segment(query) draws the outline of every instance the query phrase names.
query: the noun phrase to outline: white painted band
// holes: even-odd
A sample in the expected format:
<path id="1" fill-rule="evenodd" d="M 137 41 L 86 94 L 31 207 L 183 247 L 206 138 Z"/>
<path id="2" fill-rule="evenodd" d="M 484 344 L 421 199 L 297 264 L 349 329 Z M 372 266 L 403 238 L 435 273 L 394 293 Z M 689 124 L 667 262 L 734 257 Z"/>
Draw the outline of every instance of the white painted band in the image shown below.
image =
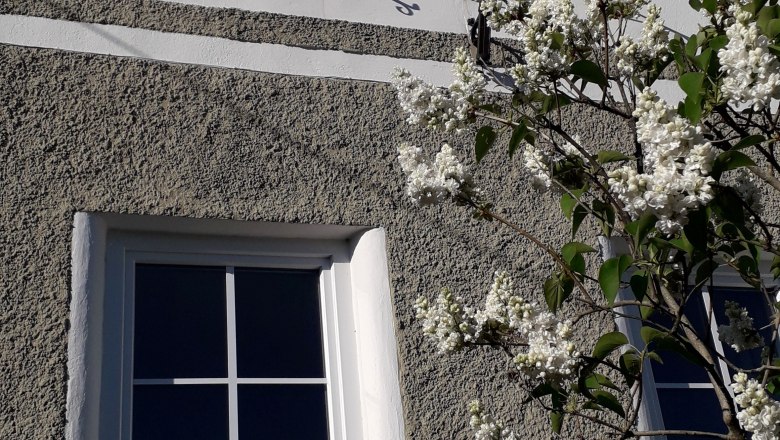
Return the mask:
<path id="1" fill-rule="evenodd" d="M 406 68 L 433 84 L 446 85 L 452 81 L 450 63 L 421 60 L 401 59 L 384 56 L 354 54 L 330 50 L 313 50 L 276 44 L 243 42 L 222 38 L 176 33 L 171 33 L 113 25 L 83 23 L 36 17 L 12 15 L 0 15 L 0 43 L 24 46 L 57 49 L 80 52 L 147 59 L 169 62 L 191 64 L 293 75 L 388 82 L 395 66 Z"/>
<path id="2" fill-rule="evenodd" d="M 395 58 L 386 56 L 347 53 L 333 50 L 314 50 L 275 44 L 242 42 L 223 38 L 164 32 L 113 25 L 74 22 L 27 16 L 0 15 L 0 43 L 124 57 L 131 57 L 161 61 L 313 77 L 339 78 L 366 81 L 389 82 L 394 67 L 402 67 L 436 86 L 448 86 L 452 81 L 451 64 L 444 62 Z M 661 97 L 672 103 L 684 98 L 674 81 L 657 81 L 653 86 Z M 595 98 L 600 98 L 600 89 L 591 85 L 585 92 Z"/>

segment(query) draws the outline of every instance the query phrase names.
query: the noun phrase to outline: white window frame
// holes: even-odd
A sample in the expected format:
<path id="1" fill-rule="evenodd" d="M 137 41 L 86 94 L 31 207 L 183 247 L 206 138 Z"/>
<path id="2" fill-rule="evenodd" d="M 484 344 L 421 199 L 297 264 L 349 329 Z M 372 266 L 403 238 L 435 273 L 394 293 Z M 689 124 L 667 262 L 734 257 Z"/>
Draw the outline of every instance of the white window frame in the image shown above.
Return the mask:
<path id="1" fill-rule="evenodd" d="M 68 356 L 67 439 L 129 438 L 131 425 L 129 399 L 132 388 L 132 342 L 132 309 L 133 273 L 135 262 L 322 269 L 320 280 L 328 389 L 329 421 L 332 440 L 382 439 L 395 440 L 404 438 L 396 345 L 383 229 L 321 225 L 303 225 L 109 214 L 77 213 L 74 218 L 72 286 Z M 231 421 L 231 431 L 237 426 Z"/>
<path id="2" fill-rule="evenodd" d="M 643 368 L 643 398 L 639 414 L 638 427 L 639 431 L 665 430 L 657 389 L 715 389 L 711 383 L 657 383 L 654 379 L 650 360 L 646 359 Z M 715 287 L 755 289 L 742 279 L 740 275 L 729 267 L 720 266 L 713 274 L 711 285 Z M 616 322 L 618 329 L 627 336 L 630 344 L 641 350 L 645 344 L 640 335 L 641 321 L 618 316 Z M 718 336 L 718 324 L 715 319 L 708 285 L 702 287 L 703 302 L 708 318 L 715 348 L 720 355 L 724 355 L 723 345 Z M 603 260 L 629 253 L 627 244 L 618 237 L 605 238 L 599 237 Z M 763 281 L 767 287 L 777 286 L 778 282 L 770 276 L 770 261 L 762 260 L 759 263 Z M 725 383 L 728 387 L 732 381 L 727 364 L 719 358 L 717 363 Z M 639 310 L 635 305 L 616 308 L 618 312 L 625 316 L 639 316 Z M 629 286 L 619 290 L 617 300 L 633 300 L 634 296 Z M 666 436 L 651 436 L 651 440 L 666 440 Z M 626 274 L 625 278 L 630 278 L 630 274 Z M 729 391 L 733 398 L 733 393 L 729 387 Z M 777 346 L 780 350 L 780 340 Z"/>

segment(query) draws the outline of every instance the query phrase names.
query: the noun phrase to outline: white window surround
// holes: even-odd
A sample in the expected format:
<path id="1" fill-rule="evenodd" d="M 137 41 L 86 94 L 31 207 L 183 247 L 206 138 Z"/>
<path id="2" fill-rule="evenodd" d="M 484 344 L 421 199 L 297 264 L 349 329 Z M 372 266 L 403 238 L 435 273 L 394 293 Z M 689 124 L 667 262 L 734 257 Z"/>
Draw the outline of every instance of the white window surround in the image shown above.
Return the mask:
<path id="1" fill-rule="evenodd" d="M 144 252 L 158 253 L 175 251 L 195 259 L 195 252 L 221 256 L 223 261 L 240 263 L 244 259 L 272 259 L 282 266 L 300 265 L 302 261 L 331 261 L 332 284 L 339 287 L 333 301 L 323 311 L 332 315 L 338 337 L 336 350 L 325 350 L 336 355 L 333 393 L 343 395 L 341 412 L 333 416 L 341 420 L 343 429 L 334 440 L 384 439 L 395 440 L 403 439 L 404 435 L 395 334 L 386 258 L 384 230 L 377 228 L 289 224 L 93 213 L 77 213 L 74 218 L 72 250 L 72 293 L 68 342 L 68 374 L 66 439 L 86 439 L 118 438 L 122 397 L 121 386 L 128 386 L 121 380 L 122 346 L 124 312 L 122 299 L 112 295 L 119 280 L 123 280 L 122 265 L 111 264 L 112 261 L 126 261 L 127 256 Z"/>
<path id="2" fill-rule="evenodd" d="M 647 358 L 643 370 L 643 399 L 639 414 L 638 427 L 639 431 L 658 430 L 664 429 L 663 418 L 656 389 L 685 388 L 689 389 L 700 388 L 712 389 L 712 383 L 656 383 L 652 371 L 652 363 Z M 716 287 L 735 288 L 752 288 L 741 277 L 738 273 L 728 267 L 721 266 L 713 273 L 711 285 Z M 618 330 L 627 335 L 630 344 L 641 350 L 645 345 L 640 335 L 641 324 L 640 320 L 618 317 L 616 323 Z M 599 244 L 601 248 L 601 256 L 603 260 L 630 253 L 626 242 L 618 237 L 599 237 Z M 778 282 L 771 277 L 770 261 L 764 259 L 759 262 L 762 279 L 767 286 L 774 286 Z M 712 316 L 711 295 L 706 285 L 702 289 L 704 307 L 708 315 Z M 635 306 L 626 306 L 615 309 L 620 313 L 626 316 L 639 316 L 639 309 Z M 727 386 L 731 384 L 731 379 L 726 362 L 718 361 L 718 366 Z M 633 294 L 629 286 L 619 290 L 617 300 L 633 300 Z M 715 348 L 720 354 L 724 353 L 722 342 L 714 336 L 713 341 Z M 713 335 L 717 335 L 718 324 L 714 319 L 710 319 L 710 330 Z M 650 440 L 665 440 L 667 436 L 652 436 Z"/>

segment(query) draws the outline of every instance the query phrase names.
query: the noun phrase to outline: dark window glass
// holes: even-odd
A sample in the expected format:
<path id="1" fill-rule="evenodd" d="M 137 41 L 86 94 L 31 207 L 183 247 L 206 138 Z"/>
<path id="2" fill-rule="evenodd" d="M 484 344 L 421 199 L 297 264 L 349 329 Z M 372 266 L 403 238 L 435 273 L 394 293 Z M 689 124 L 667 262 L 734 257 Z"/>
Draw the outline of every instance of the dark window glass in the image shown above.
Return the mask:
<path id="1" fill-rule="evenodd" d="M 324 364 L 318 281 L 320 272 L 307 270 L 284 270 L 235 268 L 236 301 L 237 367 L 239 377 L 291 377 L 324 378 Z"/>
<path id="2" fill-rule="evenodd" d="M 663 364 L 652 362 L 652 369 L 655 382 L 660 383 L 709 383 L 709 378 L 703 368 L 690 362 L 680 355 L 672 351 L 659 351 Z M 686 304 L 685 312 L 697 334 L 701 336 L 709 335 L 710 331 L 701 292 L 696 292 L 691 294 Z M 666 328 L 671 328 L 673 321 L 672 317 L 657 312 L 653 315 L 652 320 Z"/>
<path id="3" fill-rule="evenodd" d="M 677 430 L 681 429 L 720 433 L 726 433 L 727 430 L 722 420 L 722 416 L 714 390 L 710 389 L 657 389 L 665 429 Z M 711 437 L 687 436 L 667 436 L 667 440 L 679 440 L 707 439 Z"/>
<path id="4" fill-rule="evenodd" d="M 732 301 L 747 309 L 749 314 L 753 318 L 754 328 L 759 329 L 770 322 L 767 303 L 764 297 L 759 291 L 751 289 L 725 288 L 713 288 L 711 291 L 714 313 L 718 325 L 729 325 L 725 312 L 725 301 Z M 748 369 L 755 368 L 761 364 L 761 349 L 757 348 L 736 353 L 727 343 L 723 342 L 724 353 L 727 358 L 737 366 Z M 772 328 L 768 327 L 759 332 L 764 338 L 765 343 L 770 343 L 772 335 Z"/>
<path id="5" fill-rule="evenodd" d="M 141 440 L 167 440 L 176 439 L 199 440 L 213 440 L 228 439 L 228 392 L 227 385 L 135 385 L 133 392 L 133 438 Z"/>
<path id="6" fill-rule="evenodd" d="M 238 385 L 239 433 L 240 439 L 328 440 L 326 385 Z"/>
<path id="7" fill-rule="evenodd" d="M 227 357 L 225 267 L 212 267 L 138 264 L 136 268 L 135 290 L 134 349 L 134 378 L 206 378 L 227 376 Z"/>

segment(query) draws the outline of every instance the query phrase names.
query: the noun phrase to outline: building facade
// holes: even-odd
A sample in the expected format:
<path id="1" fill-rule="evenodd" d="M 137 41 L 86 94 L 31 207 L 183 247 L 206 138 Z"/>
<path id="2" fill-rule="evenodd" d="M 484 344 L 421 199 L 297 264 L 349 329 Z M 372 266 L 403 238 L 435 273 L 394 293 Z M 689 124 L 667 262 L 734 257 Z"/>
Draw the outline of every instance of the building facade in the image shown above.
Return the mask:
<path id="1" fill-rule="evenodd" d="M 320 308 L 300 316 L 278 304 L 288 317 L 242 333 L 240 304 L 234 303 L 226 344 L 226 372 L 213 373 L 221 379 L 198 382 L 206 372 L 170 373 L 157 385 L 227 387 L 239 403 L 225 428 L 230 435 L 245 430 L 242 386 L 325 385 L 326 428 L 337 438 L 392 439 L 468 439 L 468 401 L 478 397 L 530 439 L 552 438 L 546 417 L 539 409 L 518 408 L 523 394 L 511 382 L 510 366 L 499 353 L 477 350 L 443 358 L 423 337 L 413 309 L 416 297 L 448 288 L 478 304 L 496 270 L 507 270 L 521 280 L 523 290 L 537 293 L 551 264 L 537 249 L 497 224 L 472 220 L 468 210 L 455 206 L 416 208 L 408 201 L 395 147 L 405 140 L 432 150 L 446 141 L 457 147 L 474 169 L 476 179 L 498 208 L 556 247 L 567 241 L 569 233 L 554 196 L 536 194 L 521 170 L 521 162 L 495 150 L 478 166 L 473 165 L 471 135 L 435 134 L 406 125 L 388 80 L 393 66 L 402 65 L 436 83 L 447 84 L 452 49 L 467 42 L 465 20 L 474 9 L 465 2 L 376 0 L 367 4 L 345 1 L 299 3 L 194 1 L 189 4 L 154 0 L 26 2 L 0 1 L 0 255 L 0 439 L 117 438 L 128 434 L 128 388 L 154 386 L 149 377 L 130 374 L 133 355 L 118 349 L 140 339 L 125 311 L 140 311 L 138 292 L 128 304 L 114 295 L 131 285 L 163 285 L 177 276 L 204 281 L 185 288 L 193 291 L 209 283 L 207 275 L 176 275 L 176 267 L 219 267 L 217 278 L 227 276 L 227 303 L 240 301 L 241 267 L 314 272 L 337 263 L 350 263 L 349 272 L 333 272 L 330 287 L 350 286 L 336 309 L 332 297 L 320 297 Z M 241 357 L 229 354 L 242 340 L 280 341 L 278 350 L 298 352 L 303 335 L 287 341 L 285 335 L 318 317 L 326 334 L 325 371 L 291 374 L 293 380 L 284 383 L 285 373 L 260 371 L 248 379 L 241 374 Z M 631 141 L 630 133 L 616 121 L 577 106 L 565 109 L 563 122 L 587 142 L 614 149 Z M 212 355 L 193 320 L 206 319 L 193 310 L 191 321 L 164 314 L 150 319 L 190 330 L 204 352 L 180 356 L 190 365 Z M 122 272 L 124 262 L 172 267 L 170 273 L 143 275 L 140 268 Z M 600 438 L 596 428 L 571 423 L 566 438 Z M 615 323 L 595 321 L 586 326 L 596 334 Z M 257 285 L 273 284 L 272 279 L 255 274 Z M 176 350 L 175 342 L 163 343 L 153 350 Z M 166 305 L 148 306 L 159 315 Z M 177 395 L 172 402 L 187 402 L 189 397 Z M 595 227 L 587 231 L 595 245 Z"/>

